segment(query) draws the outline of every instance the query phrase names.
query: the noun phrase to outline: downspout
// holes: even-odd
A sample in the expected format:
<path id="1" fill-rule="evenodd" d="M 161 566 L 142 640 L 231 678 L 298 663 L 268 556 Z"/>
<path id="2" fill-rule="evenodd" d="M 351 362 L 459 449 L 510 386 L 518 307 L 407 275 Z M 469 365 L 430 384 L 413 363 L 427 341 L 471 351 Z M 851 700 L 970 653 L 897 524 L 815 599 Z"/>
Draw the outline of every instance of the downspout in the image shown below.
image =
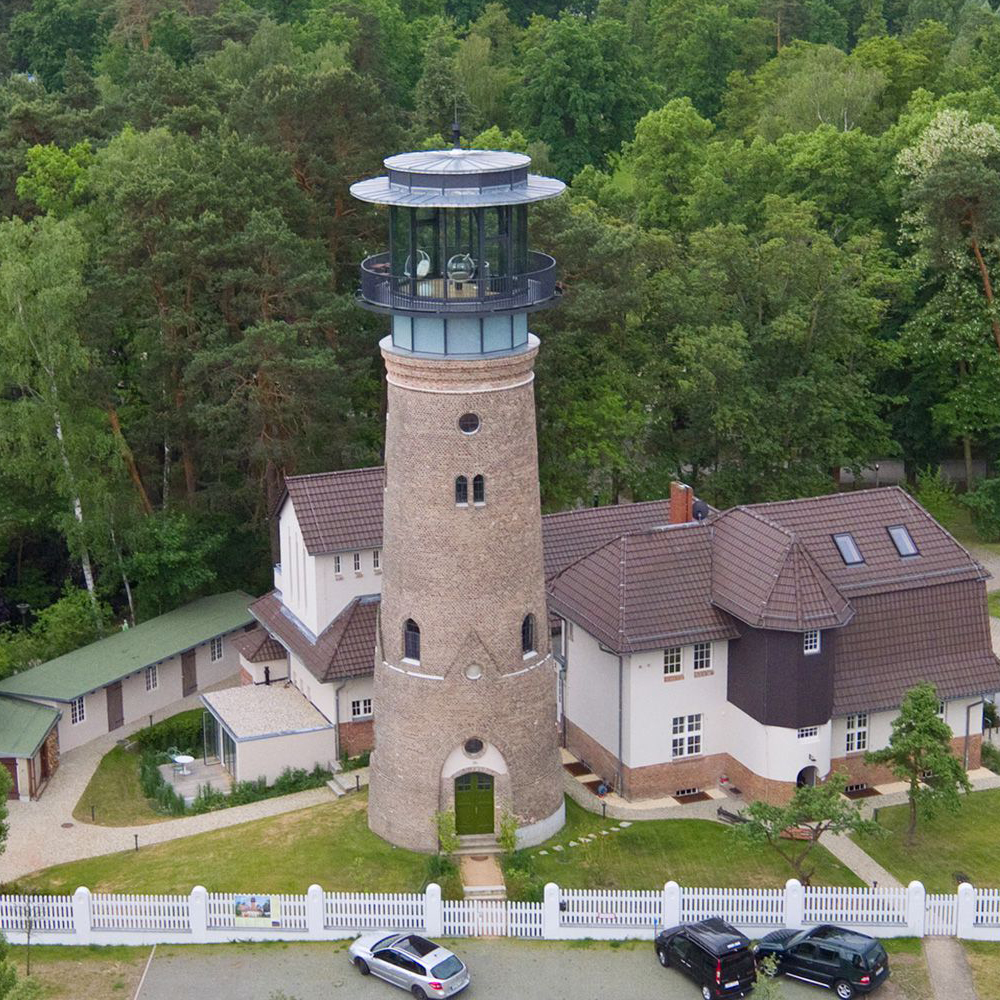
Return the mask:
<path id="1" fill-rule="evenodd" d="M 339 696 L 341 691 L 348 681 L 344 680 L 334 689 L 335 701 L 335 749 L 336 747 L 335 761 L 338 762 L 342 759 L 339 727 L 340 725 L 340 701 Z"/>
<path id="2" fill-rule="evenodd" d="M 970 730 L 971 728 L 971 710 L 978 705 L 984 705 L 986 700 L 985 695 L 983 695 L 978 700 L 967 705 L 966 710 L 966 722 L 964 742 L 963 765 L 963 769 L 967 771 L 969 762 L 969 748 L 971 736 Z"/>
<path id="3" fill-rule="evenodd" d="M 619 654 L 618 659 L 618 758 L 617 768 L 618 793 L 625 797 L 623 782 L 623 656 Z"/>

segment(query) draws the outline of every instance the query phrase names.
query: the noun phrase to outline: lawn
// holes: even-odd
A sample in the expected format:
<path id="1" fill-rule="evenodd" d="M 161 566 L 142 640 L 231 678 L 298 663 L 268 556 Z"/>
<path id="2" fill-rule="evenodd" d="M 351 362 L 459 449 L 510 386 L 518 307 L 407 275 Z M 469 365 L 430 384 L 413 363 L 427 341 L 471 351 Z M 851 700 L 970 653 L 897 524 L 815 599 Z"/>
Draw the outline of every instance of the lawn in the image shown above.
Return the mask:
<path id="1" fill-rule="evenodd" d="M 1000 1000 L 1000 943 L 990 942 L 962 941 L 972 974 L 976 993 L 978 1000 Z"/>
<path id="2" fill-rule="evenodd" d="M 231 891 L 304 893 L 313 882 L 330 891 L 420 891 L 425 883 L 427 856 L 392 847 L 371 833 L 367 826 L 367 793 L 362 791 L 334 802 L 122 853 L 101 856 L 44 869 L 18 880 L 17 888 L 68 894 L 83 884 L 96 891 L 152 894 L 187 893 L 197 883 L 213 891 Z"/>
<path id="3" fill-rule="evenodd" d="M 779 857 L 768 849 L 747 847 L 737 842 L 731 828 L 706 820 L 662 820 L 640 821 L 602 837 L 600 830 L 610 830 L 619 823 L 588 812 L 567 798 L 567 824 L 561 833 L 531 852 L 535 870 L 543 882 L 552 881 L 569 888 L 656 889 L 672 878 L 683 886 L 781 887 L 793 873 Z M 814 884 L 858 886 L 864 883 L 822 847 L 815 848 L 818 861 Z M 594 833 L 598 839 L 570 848 L 569 842 Z M 553 851 L 556 844 L 564 847 L 562 852 Z M 547 856 L 539 856 L 539 850 L 548 850 Z"/>
<path id="4" fill-rule="evenodd" d="M 987 595 L 989 612 L 993 616 L 1000 617 L 1000 590 L 989 591 Z"/>
<path id="5" fill-rule="evenodd" d="M 144 796 L 139 781 L 139 755 L 133 751 L 117 746 L 103 757 L 72 813 L 78 822 L 90 823 L 93 807 L 96 825 L 118 827 L 150 824 L 173 818 L 155 811 Z"/>
<path id="6" fill-rule="evenodd" d="M 119 947 L 31 945 L 30 949 L 31 977 L 42 985 L 44 1000 L 78 1000 L 82 997 L 92 1000 L 120 1000 L 134 996 L 150 953 L 150 947 Z M 10 946 L 10 955 L 20 978 L 25 974 L 28 949 L 23 946 Z"/>
<path id="7" fill-rule="evenodd" d="M 930 820 L 919 820 L 915 847 L 906 843 L 905 831 L 908 823 L 908 805 L 879 809 L 878 821 L 888 832 L 888 836 L 855 838 L 859 845 L 903 883 L 919 879 L 930 892 L 950 892 L 956 889 L 955 873 L 965 873 L 976 886 L 1000 887 L 1000 855 L 996 822 L 997 811 L 1000 807 L 1000 788 L 963 795 L 961 811 L 957 814 L 942 814 Z"/>

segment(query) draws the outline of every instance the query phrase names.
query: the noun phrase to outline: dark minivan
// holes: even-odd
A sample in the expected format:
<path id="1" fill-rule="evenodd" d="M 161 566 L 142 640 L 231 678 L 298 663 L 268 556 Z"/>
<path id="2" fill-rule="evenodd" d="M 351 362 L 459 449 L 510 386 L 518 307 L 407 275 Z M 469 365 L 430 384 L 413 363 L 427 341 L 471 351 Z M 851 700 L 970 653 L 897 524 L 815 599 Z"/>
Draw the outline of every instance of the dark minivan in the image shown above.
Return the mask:
<path id="1" fill-rule="evenodd" d="M 703 1000 L 745 997 L 753 991 L 756 975 L 756 965 L 749 939 L 717 916 L 694 923 L 684 924 L 661 932 L 656 938 L 654 944 L 657 957 L 662 966 L 675 968 L 689 977 L 700 987 Z"/>
<path id="2" fill-rule="evenodd" d="M 771 954 L 777 961 L 777 971 L 794 978 L 831 989 L 840 1000 L 849 1000 L 857 994 L 867 994 L 883 983 L 890 975 L 887 952 L 878 940 L 866 934 L 830 925 L 822 925 L 805 931 L 783 930 L 771 932 L 762 938 L 755 949 L 758 961 Z"/>

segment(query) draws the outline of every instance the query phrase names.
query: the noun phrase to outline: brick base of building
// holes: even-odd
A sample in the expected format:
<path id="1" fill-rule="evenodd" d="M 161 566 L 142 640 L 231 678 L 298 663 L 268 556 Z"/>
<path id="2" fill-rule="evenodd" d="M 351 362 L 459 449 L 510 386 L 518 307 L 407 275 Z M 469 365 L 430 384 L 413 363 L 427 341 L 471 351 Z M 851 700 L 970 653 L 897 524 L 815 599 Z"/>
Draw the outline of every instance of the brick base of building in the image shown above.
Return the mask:
<path id="1" fill-rule="evenodd" d="M 240 682 L 242 686 L 254 684 L 254 678 L 246 669 L 241 667 L 240 674 Z"/>
<path id="2" fill-rule="evenodd" d="M 831 772 L 845 772 L 848 776 L 848 784 L 865 784 L 869 787 L 896 782 L 900 780 L 888 766 L 867 764 L 863 753 L 832 759 L 831 764 Z M 980 733 L 970 736 L 968 743 L 968 757 L 967 770 L 973 770 L 981 767 L 981 757 L 982 737 Z M 953 737 L 951 742 L 952 752 L 961 759 L 965 759 L 966 742 L 965 737 Z"/>
<path id="3" fill-rule="evenodd" d="M 374 746 L 374 729 L 372 720 L 358 722 L 340 723 L 338 727 L 339 746 L 342 753 L 346 752 L 349 757 L 354 757 L 366 752 L 370 752 Z"/>

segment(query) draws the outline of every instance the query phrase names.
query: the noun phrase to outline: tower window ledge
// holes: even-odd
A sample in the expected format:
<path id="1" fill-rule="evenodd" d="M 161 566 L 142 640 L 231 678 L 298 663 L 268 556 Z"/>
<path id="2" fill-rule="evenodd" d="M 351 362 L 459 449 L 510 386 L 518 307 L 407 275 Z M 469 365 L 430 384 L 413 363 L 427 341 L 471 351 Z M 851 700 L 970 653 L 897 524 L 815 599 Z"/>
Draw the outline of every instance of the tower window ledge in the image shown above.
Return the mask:
<path id="1" fill-rule="evenodd" d="M 337 580 L 341 580 L 344 578 L 342 573 L 336 573 L 335 575 L 335 579 Z"/>
<path id="2" fill-rule="evenodd" d="M 455 506 L 461 508 L 466 508 L 470 505 L 466 502 L 464 503 L 456 503 Z M 481 506 L 479 505 L 477 504 L 477 506 Z"/>
<path id="3" fill-rule="evenodd" d="M 419 660 L 406 657 L 402 657 L 401 663 L 411 665 L 417 665 L 421 664 Z"/>
<path id="4" fill-rule="evenodd" d="M 524 652 L 522 659 L 526 661 L 533 658 L 537 656 L 538 654 L 536 650 L 531 650 L 525 653 Z"/>
<path id="5" fill-rule="evenodd" d="M 474 502 L 473 506 L 479 508 L 486 506 L 486 505 L 485 501 L 477 501 L 479 502 Z"/>

